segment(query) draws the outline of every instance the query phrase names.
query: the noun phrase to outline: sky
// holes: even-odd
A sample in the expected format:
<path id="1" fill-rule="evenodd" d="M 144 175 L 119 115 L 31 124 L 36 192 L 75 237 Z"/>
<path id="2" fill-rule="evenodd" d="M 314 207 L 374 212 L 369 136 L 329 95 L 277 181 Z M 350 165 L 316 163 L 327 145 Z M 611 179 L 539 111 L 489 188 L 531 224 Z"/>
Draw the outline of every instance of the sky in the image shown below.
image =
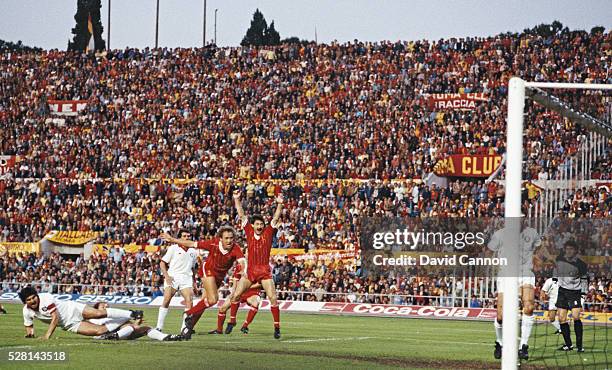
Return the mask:
<path id="1" fill-rule="evenodd" d="M 238 46 L 246 31 L 256 7 L 261 10 L 269 24 L 273 19 L 282 38 L 296 36 L 302 39 L 314 40 L 316 31 L 317 41 L 327 43 L 334 41 L 344 42 L 356 39 L 363 41 L 435 39 L 470 36 L 487 36 L 509 31 L 520 31 L 538 24 L 558 20 L 571 29 L 590 29 L 597 25 L 610 29 L 612 25 L 612 0 L 360 0 L 207 0 L 207 16 L 206 39 L 210 42 L 214 37 L 215 9 L 217 9 L 217 43 L 221 46 Z M 77 0 L 2 0 L 0 15 L 0 39 L 16 42 L 20 40 L 26 45 L 52 49 L 66 49 L 74 25 Z M 103 39 L 107 39 L 108 6 L 111 1 L 111 48 L 142 47 L 155 46 L 155 0 L 102 0 L 101 18 L 104 28 Z M 159 47 L 202 47 L 203 0 L 159 0 Z"/>

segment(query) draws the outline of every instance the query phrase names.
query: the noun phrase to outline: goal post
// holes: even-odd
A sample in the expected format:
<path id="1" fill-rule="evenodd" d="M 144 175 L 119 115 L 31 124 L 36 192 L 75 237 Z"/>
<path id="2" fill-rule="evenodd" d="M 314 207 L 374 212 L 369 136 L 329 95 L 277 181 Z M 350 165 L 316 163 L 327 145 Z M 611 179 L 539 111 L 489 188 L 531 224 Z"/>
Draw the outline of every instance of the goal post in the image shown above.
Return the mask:
<path id="1" fill-rule="evenodd" d="M 502 359 L 501 366 L 503 370 L 518 369 L 518 328 L 519 306 L 517 297 L 519 293 L 519 254 L 520 222 L 511 222 L 520 220 L 522 215 L 521 205 L 524 117 L 526 96 L 563 116 L 590 130 L 595 131 L 609 138 L 612 137 L 612 127 L 609 122 L 602 121 L 583 113 L 578 112 L 567 104 L 545 93 L 540 89 L 579 89 L 612 90 L 612 84 L 562 83 L 540 82 L 527 82 L 518 77 L 514 77 L 509 80 L 508 95 L 508 101 L 505 191 L 505 218 L 511 250 L 506 253 L 508 257 L 508 266 L 501 281 L 504 290 L 503 315 L 503 328 Z"/>

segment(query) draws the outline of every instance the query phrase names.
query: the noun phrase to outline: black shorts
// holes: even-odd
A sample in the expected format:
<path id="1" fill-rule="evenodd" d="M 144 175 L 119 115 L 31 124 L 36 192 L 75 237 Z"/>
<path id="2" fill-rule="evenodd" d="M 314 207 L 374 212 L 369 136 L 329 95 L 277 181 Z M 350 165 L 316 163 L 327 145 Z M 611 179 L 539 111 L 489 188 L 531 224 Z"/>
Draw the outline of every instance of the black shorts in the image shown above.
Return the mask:
<path id="1" fill-rule="evenodd" d="M 558 296 L 556 304 L 556 308 L 565 309 L 569 310 L 575 308 L 582 308 L 581 301 L 581 290 L 570 290 L 559 287 L 558 292 Z"/>

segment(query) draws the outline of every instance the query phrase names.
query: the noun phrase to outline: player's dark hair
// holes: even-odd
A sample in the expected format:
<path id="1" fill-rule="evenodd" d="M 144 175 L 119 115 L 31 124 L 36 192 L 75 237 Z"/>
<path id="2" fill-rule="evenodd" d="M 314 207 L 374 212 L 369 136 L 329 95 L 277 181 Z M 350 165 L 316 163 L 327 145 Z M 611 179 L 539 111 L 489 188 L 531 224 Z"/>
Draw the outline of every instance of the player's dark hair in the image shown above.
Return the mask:
<path id="1" fill-rule="evenodd" d="M 218 237 L 222 237 L 223 233 L 227 232 L 231 232 L 234 235 L 236 235 L 236 232 L 234 228 L 228 225 L 224 225 L 226 226 L 222 226 L 219 228 L 217 233 Z"/>
<path id="2" fill-rule="evenodd" d="M 38 295 L 38 293 L 35 288 L 32 287 L 32 286 L 28 286 L 24 288 L 18 293 L 21 300 L 25 305 L 27 299 L 28 298 L 33 295 Z"/>
<path id="3" fill-rule="evenodd" d="M 98 309 L 99 309 L 100 306 L 102 302 L 98 302 L 94 304 L 93 307 L 93 308 Z"/>
<path id="4" fill-rule="evenodd" d="M 190 235 L 191 235 L 191 231 L 190 230 L 186 228 L 181 228 L 183 229 L 180 229 L 179 235 L 183 235 L 181 234 L 186 233 Z"/>
<path id="5" fill-rule="evenodd" d="M 255 223 L 255 221 L 260 221 L 265 224 L 265 221 L 263 216 L 259 214 L 258 214 L 251 216 L 251 224 Z"/>

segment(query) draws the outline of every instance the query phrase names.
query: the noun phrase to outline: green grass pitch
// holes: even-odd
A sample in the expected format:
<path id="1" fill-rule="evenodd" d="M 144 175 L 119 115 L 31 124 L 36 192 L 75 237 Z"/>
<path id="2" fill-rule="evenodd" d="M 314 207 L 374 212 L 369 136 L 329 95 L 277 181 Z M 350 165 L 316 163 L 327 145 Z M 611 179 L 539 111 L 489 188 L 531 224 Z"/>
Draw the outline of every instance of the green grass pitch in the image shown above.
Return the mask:
<path id="1" fill-rule="evenodd" d="M 231 335 L 207 335 L 207 331 L 216 327 L 216 310 L 207 311 L 196 327 L 196 333 L 189 342 L 156 342 L 146 337 L 133 341 L 98 341 L 57 329 L 52 340 L 25 339 L 20 304 L 4 305 L 10 314 L 0 316 L 0 368 L 14 369 L 37 368 L 74 368 L 171 369 L 194 368 L 229 369 L 368 369 L 378 368 L 449 369 L 468 369 L 499 368 L 500 364 L 492 357 L 494 338 L 493 325 L 489 322 L 336 316 L 329 315 L 281 314 L 282 340 L 273 339 L 272 320 L 270 312 L 260 312 L 250 326 L 250 334 L 244 335 L 238 329 L 245 316 L 244 310 L 238 313 L 238 326 Z M 530 360 L 522 363 L 520 368 L 575 368 L 601 369 L 610 368 L 611 355 L 607 354 L 607 327 L 585 326 L 585 353 L 561 353 L 555 350 L 563 340 L 552 333 L 552 326 L 540 324 L 534 327 L 530 344 Z M 68 363 L 16 363 L 7 361 L 8 350 L 25 350 L 66 351 L 69 357 Z M 167 316 L 165 332 L 177 333 L 180 326 L 180 311 L 173 308 Z M 145 308 L 145 323 L 154 326 L 157 318 L 157 308 Z M 40 336 L 46 329 L 46 324 L 35 321 L 36 335 Z"/>

